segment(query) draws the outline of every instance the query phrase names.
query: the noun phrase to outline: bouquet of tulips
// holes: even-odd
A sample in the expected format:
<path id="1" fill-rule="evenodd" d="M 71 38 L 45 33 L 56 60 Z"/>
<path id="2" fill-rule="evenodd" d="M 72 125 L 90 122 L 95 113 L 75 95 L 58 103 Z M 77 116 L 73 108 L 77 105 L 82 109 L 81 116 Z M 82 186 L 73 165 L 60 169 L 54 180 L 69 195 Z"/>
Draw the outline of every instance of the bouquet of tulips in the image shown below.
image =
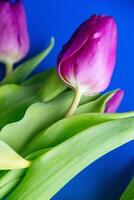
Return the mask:
<path id="1" fill-rule="evenodd" d="M 104 15 L 100 16 L 94 15 L 79 27 L 61 51 L 58 58 L 57 67 L 53 68 L 30 77 L 30 74 L 49 53 L 54 45 L 54 38 L 51 38 L 48 48 L 29 60 L 22 62 L 13 71 L 13 66 L 26 56 L 29 49 L 29 40 L 25 12 L 21 0 L 17 0 L 14 4 L 8 0 L 0 0 L 0 61 L 6 65 L 6 74 L 1 82 L 0 89 L 0 199 L 6 198 L 6 200 L 46 200 L 50 199 L 68 182 L 77 174 L 86 167 L 100 157 L 120 146 L 130 141 L 134 140 L 134 112 L 120 113 L 115 113 L 122 100 L 124 94 L 124 90 L 118 89 L 105 93 L 101 93 L 109 86 L 114 69 L 116 58 L 117 34 L 117 27 L 113 17 Z M 124 200 L 129 190 L 121 198 Z"/>

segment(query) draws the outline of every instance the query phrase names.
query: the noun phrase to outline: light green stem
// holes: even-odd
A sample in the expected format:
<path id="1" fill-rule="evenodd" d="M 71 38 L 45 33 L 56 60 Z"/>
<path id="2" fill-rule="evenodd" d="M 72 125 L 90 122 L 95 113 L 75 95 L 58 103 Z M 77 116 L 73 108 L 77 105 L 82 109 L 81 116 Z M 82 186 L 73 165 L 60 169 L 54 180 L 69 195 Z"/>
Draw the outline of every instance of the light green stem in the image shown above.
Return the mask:
<path id="1" fill-rule="evenodd" d="M 13 68 L 13 64 L 9 63 L 6 63 L 6 73 L 5 80 L 9 80 L 8 81 L 11 79 Z"/>
<path id="2" fill-rule="evenodd" d="M 73 100 L 69 110 L 67 114 L 66 113 L 66 117 L 72 116 L 75 112 L 79 104 L 82 94 L 80 90 L 78 88 L 78 91 L 77 89 Z"/>

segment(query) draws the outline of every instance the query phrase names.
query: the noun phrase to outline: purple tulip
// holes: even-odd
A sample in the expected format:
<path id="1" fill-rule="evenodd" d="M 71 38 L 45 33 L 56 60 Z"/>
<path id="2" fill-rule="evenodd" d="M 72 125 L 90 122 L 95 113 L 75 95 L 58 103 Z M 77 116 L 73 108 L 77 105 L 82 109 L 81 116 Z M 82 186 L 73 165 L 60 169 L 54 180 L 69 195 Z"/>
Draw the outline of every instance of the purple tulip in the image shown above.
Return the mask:
<path id="1" fill-rule="evenodd" d="M 106 104 L 105 109 L 105 111 L 103 112 L 112 113 L 116 112 L 122 100 L 124 95 L 124 91 L 122 90 L 118 90 Z"/>
<path id="2" fill-rule="evenodd" d="M 8 65 L 12 65 L 17 62 L 21 60 L 27 53 L 29 49 L 29 38 L 27 28 L 26 18 L 24 8 L 22 3 L 21 0 L 17 0 L 16 3 L 12 3 L 11 1 L 7 0 L 0 0 L 0 61 L 5 63 Z"/>
<path id="3" fill-rule="evenodd" d="M 99 16 L 93 15 L 92 17 L 83 23 L 73 35 L 69 42 L 64 46 L 59 56 L 58 61 L 58 72 L 62 80 L 75 90 L 79 90 L 81 94 L 92 95 L 104 91 L 108 86 L 111 80 L 116 60 L 116 53 L 117 33 L 117 29 L 116 24 L 112 16 L 103 16 L 105 15 Z"/>

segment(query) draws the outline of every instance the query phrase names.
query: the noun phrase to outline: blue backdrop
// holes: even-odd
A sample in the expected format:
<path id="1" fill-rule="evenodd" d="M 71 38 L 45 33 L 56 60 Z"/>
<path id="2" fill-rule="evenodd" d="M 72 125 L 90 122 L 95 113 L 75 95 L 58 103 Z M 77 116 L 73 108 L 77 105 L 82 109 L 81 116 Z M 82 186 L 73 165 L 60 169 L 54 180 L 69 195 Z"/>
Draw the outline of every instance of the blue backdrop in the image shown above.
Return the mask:
<path id="1" fill-rule="evenodd" d="M 134 0 L 112 0 L 108 1 L 104 0 L 31 0 L 33 1 L 24 0 L 26 10 L 28 19 L 28 23 L 31 40 L 31 48 L 29 56 L 30 56 L 42 50 L 47 46 L 51 36 L 54 36 L 56 40 L 56 44 L 54 49 L 47 59 L 40 65 L 37 71 L 39 71 L 55 65 L 57 56 L 62 46 L 69 38 L 78 25 L 84 20 L 94 13 L 101 14 L 105 14 L 114 16 L 118 26 L 118 40 L 117 61 L 116 68 L 111 85 L 108 89 L 121 88 L 125 90 L 125 95 L 124 100 L 119 110 L 122 111 L 134 110 L 134 94 L 133 90 L 134 72 Z M 117 200 L 134 173 L 134 142 L 131 142 L 101 158 L 95 162 L 76 177 L 59 192 L 52 200 Z"/>

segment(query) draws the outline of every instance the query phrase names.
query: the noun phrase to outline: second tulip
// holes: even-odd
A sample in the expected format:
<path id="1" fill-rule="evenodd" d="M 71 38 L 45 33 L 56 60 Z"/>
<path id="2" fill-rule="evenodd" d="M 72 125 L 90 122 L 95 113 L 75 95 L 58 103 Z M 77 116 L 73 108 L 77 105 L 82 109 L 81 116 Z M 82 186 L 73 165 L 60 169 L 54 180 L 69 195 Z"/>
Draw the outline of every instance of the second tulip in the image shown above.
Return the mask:
<path id="1" fill-rule="evenodd" d="M 29 35 L 28 35 L 26 19 L 24 8 L 22 3 L 21 0 L 16 0 L 15 4 L 14 2 L 13 4 L 10 0 L 0 0 L 0 62 L 6 63 L 7 67 L 7 73 L 11 73 L 12 67 L 13 64 L 19 61 L 23 58 L 24 58 L 27 53 L 29 49 Z"/>

